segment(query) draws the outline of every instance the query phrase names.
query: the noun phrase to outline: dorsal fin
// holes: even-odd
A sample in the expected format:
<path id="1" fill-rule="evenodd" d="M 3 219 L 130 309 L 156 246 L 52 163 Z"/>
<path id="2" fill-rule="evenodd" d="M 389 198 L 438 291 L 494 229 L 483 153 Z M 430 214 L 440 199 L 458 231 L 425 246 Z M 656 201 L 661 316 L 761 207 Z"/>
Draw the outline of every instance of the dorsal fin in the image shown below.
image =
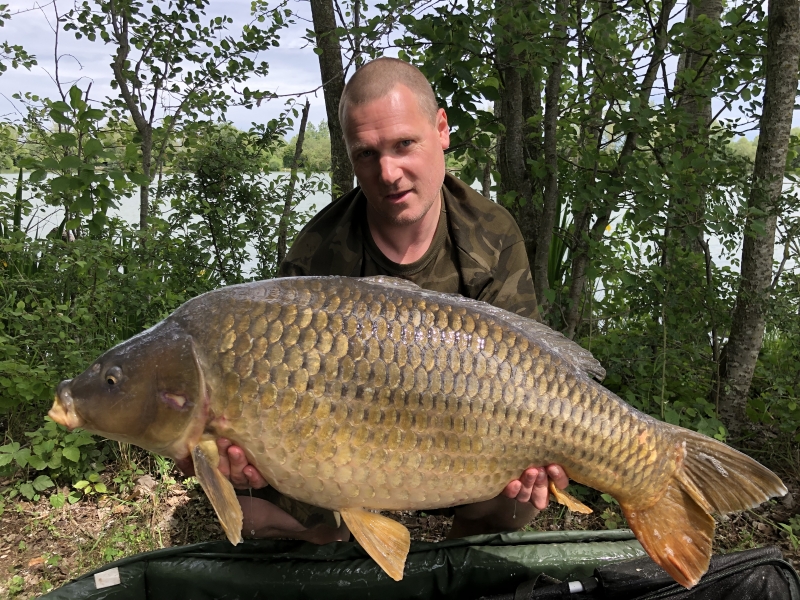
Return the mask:
<path id="1" fill-rule="evenodd" d="M 369 276 L 361 278 L 364 281 L 377 284 L 389 286 L 400 289 L 404 289 L 418 292 L 422 290 L 416 283 L 405 279 L 384 275 L 378 275 L 376 276 Z"/>
<path id="2" fill-rule="evenodd" d="M 606 372 L 598 360 L 587 350 L 574 341 L 569 339 L 559 332 L 539 322 L 506 312 L 510 316 L 508 320 L 523 330 L 534 332 L 538 338 L 545 341 L 550 348 L 555 351 L 563 358 L 567 359 L 582 370 L 601 381 L 605 378 Z"/>

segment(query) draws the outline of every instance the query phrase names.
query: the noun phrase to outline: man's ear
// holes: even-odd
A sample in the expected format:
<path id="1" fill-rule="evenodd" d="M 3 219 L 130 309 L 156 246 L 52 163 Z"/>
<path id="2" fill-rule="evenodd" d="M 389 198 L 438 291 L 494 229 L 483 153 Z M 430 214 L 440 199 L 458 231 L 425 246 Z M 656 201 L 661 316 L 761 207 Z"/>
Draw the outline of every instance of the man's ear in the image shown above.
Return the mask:
<path id="1" fill-rule="evenodd" d="M 440 108 L 437 113 L 436 120 L 436 127 L 440 140 L 443 151 L 450 147 L 450 135 L 448 122 L 446 113 L 443 108 Z"/>

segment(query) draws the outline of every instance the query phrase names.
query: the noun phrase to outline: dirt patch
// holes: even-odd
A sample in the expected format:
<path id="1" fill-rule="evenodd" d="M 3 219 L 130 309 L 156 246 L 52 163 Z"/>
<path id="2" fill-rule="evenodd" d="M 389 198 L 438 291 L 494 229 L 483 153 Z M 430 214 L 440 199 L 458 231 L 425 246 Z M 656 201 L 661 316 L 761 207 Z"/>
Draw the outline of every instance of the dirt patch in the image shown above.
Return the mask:
<path id="1" fill-rule="evenodd" d="M 138 553 L 173 546 L 225 538 L 210 503 L 194 480 L 173 476 L 164 481 L 152 481 L 151 485 L 137 486 L 128 497 L 107 496 L 83 501 L 56 509 L 44 498 L 37 502 L 8 503 L 0 521 L 0 598 L 17 599 L 34 598 L 108 562 Z M 780 525 L 797 515 L 800 502 L 800 481 L 785 477 L 791 496 L 769 502 L 754 510 L 719 518 L 714 549 L 715 553 L 725 553 L 768 545 L 778 545 L 796 569 L 800 568 L 800 553 Z M 571 513 L 557 504 L 540 513 L 529 526 L 530 530 L 599 529 L 626 526 L 617 506 L 606 502 L 594 493 L 585 501 L 596 511 L 590 515 Z M 413 540 L 433 542 L 443 540 L 452 521 L 447 517 L 403 510 L 392 515 L 409 528 Z"/>

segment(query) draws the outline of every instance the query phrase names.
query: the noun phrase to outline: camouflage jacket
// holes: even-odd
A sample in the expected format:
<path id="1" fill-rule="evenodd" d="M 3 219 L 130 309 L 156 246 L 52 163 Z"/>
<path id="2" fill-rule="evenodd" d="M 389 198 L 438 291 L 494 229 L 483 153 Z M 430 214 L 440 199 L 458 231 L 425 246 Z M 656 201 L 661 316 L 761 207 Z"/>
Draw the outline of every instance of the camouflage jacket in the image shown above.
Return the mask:
<path id="1" fill-rule="evenodd" d="M 423 288 L 477 299 L 524 316 L 538 319 L 538 310 L 530 268 L 520 230 L 510 214 L 501 206 L 487 199 L 458 179 L 447 173 L 444 180 L 442 209 L 436 233 L 429 249 L 419 260 L 409 264 L 399 264 L 391 261 L 377 248 L 366 221 L 366 199 L 358 187 L 331 203 L 314 216 L 299 234 L 279 269 L 279 276 L 337 275 L 360 277 L 378 275 L 388 275 L 410 280 Z"/>

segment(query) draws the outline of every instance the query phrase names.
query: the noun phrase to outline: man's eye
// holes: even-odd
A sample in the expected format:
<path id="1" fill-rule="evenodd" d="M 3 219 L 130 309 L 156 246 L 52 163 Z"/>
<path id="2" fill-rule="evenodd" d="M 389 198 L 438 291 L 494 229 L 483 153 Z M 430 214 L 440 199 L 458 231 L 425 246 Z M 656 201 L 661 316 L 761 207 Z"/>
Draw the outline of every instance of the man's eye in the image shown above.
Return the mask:
<path id="1" fill-rule="evenodd" d="M 401 142 L 401 146 L 405 147 L 409 147 L 413 144 L 413 140 L 404 140 Z"/>
<path id="2" fill-rule="evenodd" d="M 368 158 L 372 156 L 373 156 L 374 152 L 369 150 L 365 150 L 359 153 L 360 158 Z"/>

